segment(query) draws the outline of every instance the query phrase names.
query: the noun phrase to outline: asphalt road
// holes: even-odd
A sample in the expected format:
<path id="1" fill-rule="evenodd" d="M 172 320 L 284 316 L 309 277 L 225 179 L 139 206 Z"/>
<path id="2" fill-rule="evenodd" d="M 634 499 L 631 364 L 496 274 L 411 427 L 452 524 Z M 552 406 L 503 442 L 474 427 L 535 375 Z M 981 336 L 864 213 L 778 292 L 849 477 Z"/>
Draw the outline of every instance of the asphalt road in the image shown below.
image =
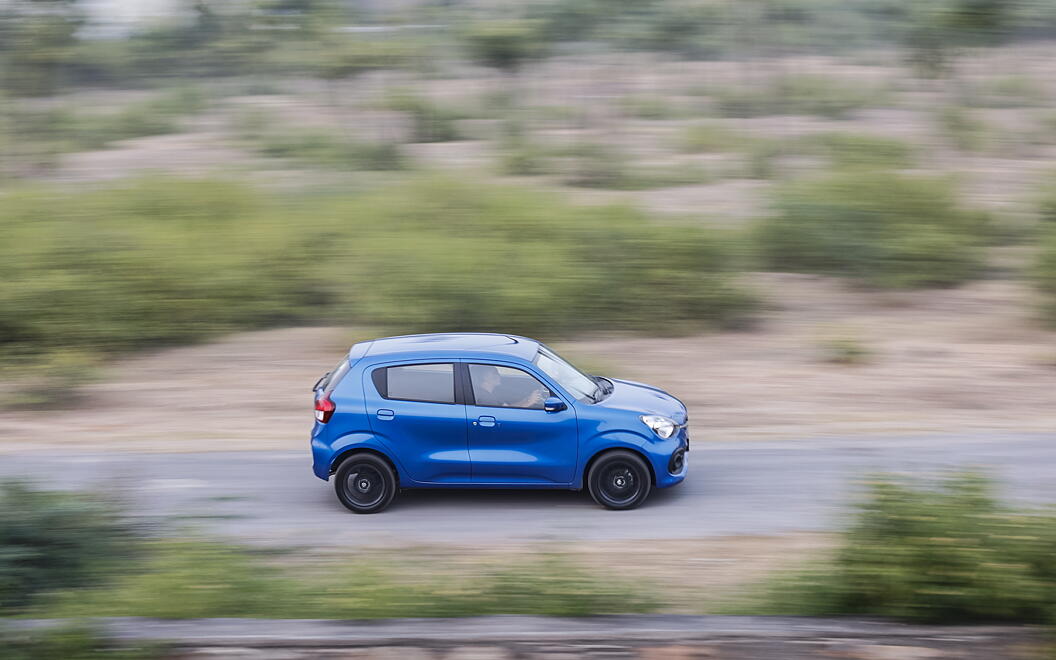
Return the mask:
<path id="1" fill-rule="evenodd" d="M 386 513 L 364 516 L 349 513 L 336 502 L 330 485 L 312 476 L 308 452 L 183 453 L 177 454 L 92 453 L 50 457 L 43 454 L 0 455 L 0 477 L 20 477 L 50 488 L 99 490 L 120 497 L 133 512 L 166 527 L 235 537 L 244 541 L 291 546 L 352 546 L 421 543 L 482 543 L 525 540 L 626 540 L 679 539 L 741 534 L 765 535 L 835 529 L 842 525 L 862 478 L 880 470 L 926 475 L 966 466 L 986 470 L 1000 481 L 1002 497 L 1027 504 L 1056 504 L 1056 434 L 1012 435 L 994 434 L 981 436 L 804 440 L 732 443 L 697 442 L 690 453 L 690 473 L 685 484 L 653 493 L 643 508 L 627 512 L 611 512 L 595 506 L 586 494 L 561 491 L 410 491 L 402 493 Z"/>

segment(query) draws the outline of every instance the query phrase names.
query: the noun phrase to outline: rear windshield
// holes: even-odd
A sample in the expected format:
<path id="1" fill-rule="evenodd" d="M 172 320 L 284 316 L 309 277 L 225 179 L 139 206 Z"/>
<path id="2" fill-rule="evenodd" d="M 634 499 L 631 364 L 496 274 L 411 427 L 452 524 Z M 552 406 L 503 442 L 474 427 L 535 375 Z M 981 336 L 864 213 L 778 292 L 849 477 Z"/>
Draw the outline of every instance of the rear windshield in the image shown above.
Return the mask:
<path id="1" fill-rule="evenodd" d="M 332 370 L 324 378 L 319 387 L 323 390 L 324 395 L 328 395 L 333 391 L 350 369 L 351 366 L 347 356 Z"/>

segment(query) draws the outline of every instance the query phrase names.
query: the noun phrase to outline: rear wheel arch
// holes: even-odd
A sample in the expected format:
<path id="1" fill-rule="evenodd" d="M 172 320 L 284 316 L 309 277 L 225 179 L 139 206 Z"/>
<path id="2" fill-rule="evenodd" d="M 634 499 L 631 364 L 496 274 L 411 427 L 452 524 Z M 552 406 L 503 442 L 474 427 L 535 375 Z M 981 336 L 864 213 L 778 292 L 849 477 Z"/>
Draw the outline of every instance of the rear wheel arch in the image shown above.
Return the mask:
<path id="1" fill-rule="evenodd" d="M 330 466 L 330 476 L 335 474 L 343 462 L 357 454 L 371 454 L 380 458 L 386 462 L 392 470 L 396 480 L 397 488 L 399 487 L 400 473 L 393 459 L 383 452 L 373 448 L 357 446 L 353 446 L 344 450 L 333 459 Z"/>

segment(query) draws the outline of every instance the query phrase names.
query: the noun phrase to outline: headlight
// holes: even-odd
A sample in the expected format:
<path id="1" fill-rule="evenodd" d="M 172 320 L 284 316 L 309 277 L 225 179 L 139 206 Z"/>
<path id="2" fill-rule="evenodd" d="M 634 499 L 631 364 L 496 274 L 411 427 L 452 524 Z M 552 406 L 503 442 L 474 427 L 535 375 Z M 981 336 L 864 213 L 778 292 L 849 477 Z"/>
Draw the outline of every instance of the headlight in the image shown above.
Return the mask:
<path id="1" fill-rule="evenodd" d="M 675 433 L 677 426 L 675 422 L 667 417 L 656 415 L 641 415 L 640 420 L 654 432 L 660 438 L 665 439 L 669 438 Z"/>

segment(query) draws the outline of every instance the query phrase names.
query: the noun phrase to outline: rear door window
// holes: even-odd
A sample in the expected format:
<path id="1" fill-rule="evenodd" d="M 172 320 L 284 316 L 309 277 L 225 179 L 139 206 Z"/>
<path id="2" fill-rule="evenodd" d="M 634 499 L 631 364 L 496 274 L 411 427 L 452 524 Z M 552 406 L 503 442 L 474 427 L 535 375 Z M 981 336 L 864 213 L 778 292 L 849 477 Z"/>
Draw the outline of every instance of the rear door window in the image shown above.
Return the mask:
<path id="1" fill-rule="evenodd" d="M 394 366 L 376 369 L 372 373 L 372 379 L 379 393 L 385 399 L 451 404 L 455 403 L 455 369 L 453 363 L 431 363 Z"/>

